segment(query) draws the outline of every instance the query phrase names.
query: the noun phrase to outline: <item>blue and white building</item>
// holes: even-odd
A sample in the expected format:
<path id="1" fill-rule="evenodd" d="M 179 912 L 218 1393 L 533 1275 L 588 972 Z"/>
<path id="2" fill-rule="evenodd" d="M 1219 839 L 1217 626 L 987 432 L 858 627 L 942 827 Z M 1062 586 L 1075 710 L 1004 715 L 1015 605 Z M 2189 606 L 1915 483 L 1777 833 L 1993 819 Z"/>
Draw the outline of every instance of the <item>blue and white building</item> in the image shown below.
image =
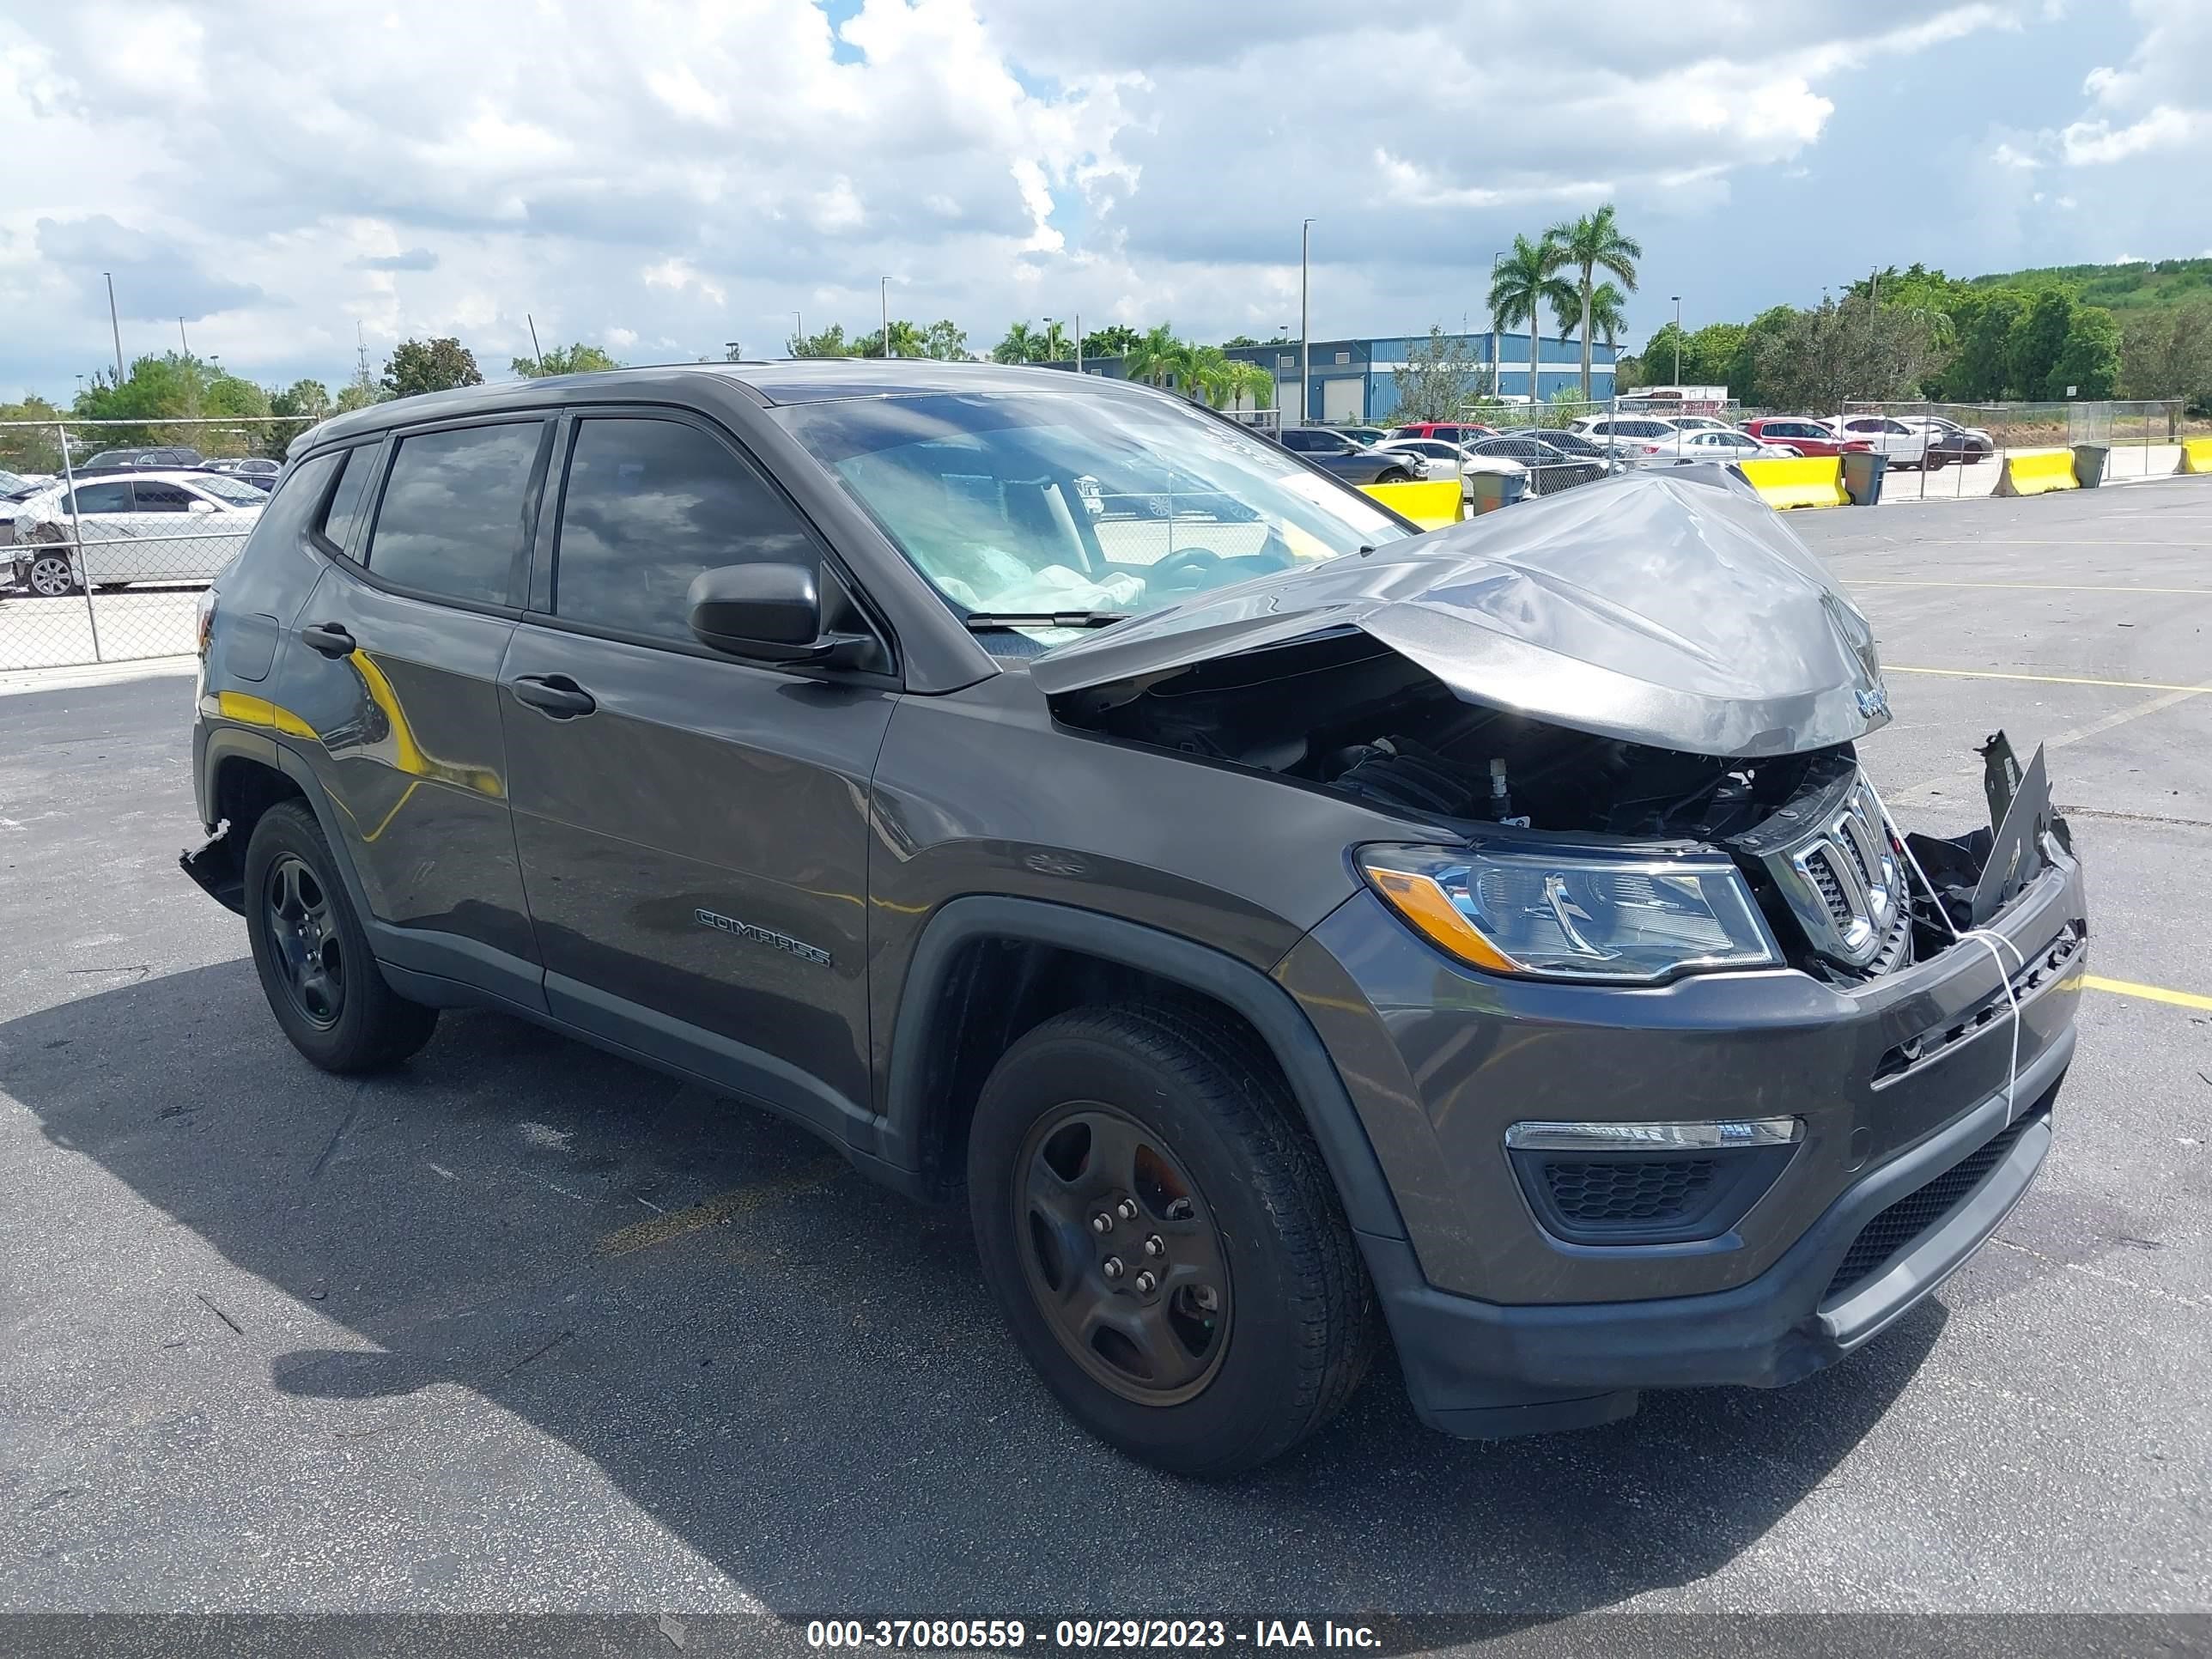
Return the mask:
<path id="1" fill-rule="evenodd" d="M 1313 423 L 1381 423 L 1396 419 L 1398 396 L 1395 371 L 1407 366 L 1410 354 L 1429 349 L 1428 335 L 1316 341 L 1310 344 L 1305 416 Z M 1483 382 L 1495 371 L 1495 395 L 1517 400 L 1530 397 L 1529 336 L 1510 331 L 1443 336 L 1445 343 L 1460 342 Z M 1276 382 L 1275 404 L 1292 423 L 1299 418 L 1299 346 L 1294 342 L 1227 349 L 1227 356 L 1265 368 Z M 1534 397 L 1547 403 L 1561 391 L 1579 394 L 1581 349 L 1579 341 L 1539 336 Z M 1617 349 L 1599 341 L 1592 348 L 1591 398 L 1602 401 L 1613 396 Z M 1122 378 L 1121 358 L 1085 361 L 1085 371 Z"/>

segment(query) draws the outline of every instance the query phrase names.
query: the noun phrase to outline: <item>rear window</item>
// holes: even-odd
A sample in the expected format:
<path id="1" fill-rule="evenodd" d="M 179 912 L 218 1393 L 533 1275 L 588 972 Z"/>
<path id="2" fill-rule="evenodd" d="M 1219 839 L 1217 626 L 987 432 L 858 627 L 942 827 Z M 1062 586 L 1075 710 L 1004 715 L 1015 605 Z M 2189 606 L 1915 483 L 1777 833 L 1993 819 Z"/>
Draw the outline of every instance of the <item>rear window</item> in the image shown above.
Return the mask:
<path id="1" fill-rule="evenodd" d="M 404 438 L 397 447 L 364 562 L 375 575 L 397 586 L 435 596 L 484 605 L 509 604 L 514 574 L 528 544 L 530 488 L 544 424 L 533 421 L 436 431 Z"/>
<path id="2" fill-rule="evenodd" d="M 281 545 L 295 545 L 318 507 L 341 457 L 327 452 L 300 463 L 270 495 L 256 494 L 265 507 L 246 544 L 249 550 L 264 538 L 275 538 Z"/>
<path id="3" fill-rule="evenodd" d="M 371 443 L 339 453 L 333 458 L 341 470 L 319 532 L 334 550 L 344 554 L 353 547 L 355 532 L 374 470 L 379 447 Z"/>

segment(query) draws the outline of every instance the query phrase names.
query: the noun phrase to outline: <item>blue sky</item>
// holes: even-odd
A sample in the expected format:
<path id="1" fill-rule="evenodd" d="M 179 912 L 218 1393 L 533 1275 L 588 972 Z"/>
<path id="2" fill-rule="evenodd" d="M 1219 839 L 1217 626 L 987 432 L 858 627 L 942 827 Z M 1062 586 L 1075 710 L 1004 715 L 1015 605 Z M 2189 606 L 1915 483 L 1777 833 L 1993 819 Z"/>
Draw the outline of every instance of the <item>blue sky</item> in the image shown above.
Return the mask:
<path id="1" fill-rule="evenodd" d="M 1848 0 L 1425 3 L 1413 9 L 1346 7 L 1340 0 L 1129 0 L 1074 9 L 1055 0 L 612 0 L 511 10 L 399 0 L 319 10 L 246 0 L 223 13 L 144 0 L 0 0 L 0 154 L 68 161 L 14 169 L 0 204 L 0 393 L 63 395 L 112 359 L 103 270 L 116 276 L 126 355 L 174 345 L 181 314 L 194 348 L 264 382 L 346 377 L 359 330 L 377 360 L 408 335 L 457 334 L 495 379 L 539 337 L 594 343 L 631 362 L 781 349 L 794 319 L 872 328 L 882 276 L 898 315 L 952 319 L 985 350 L 1014 319 L 1172 323 L 1195 338 L 1267 333 L 1297 316 L 1298 220 L 1313 215 L 1315 335 L 1399 335 L 1480 317 L 1490 256 L 1512 238 L 1610 199 L 1645 250 L 1628 344 L 1669 317 L 1675 292 L 1691 325 L 1817 297 L 1871 264 L 1923 261 L 1961 275 L 2024 265 L 2212 253 L 2212 194 L 2198 183 L 2212 141 L 2212 0 L 1938 0 L 1908 10 Z"/>

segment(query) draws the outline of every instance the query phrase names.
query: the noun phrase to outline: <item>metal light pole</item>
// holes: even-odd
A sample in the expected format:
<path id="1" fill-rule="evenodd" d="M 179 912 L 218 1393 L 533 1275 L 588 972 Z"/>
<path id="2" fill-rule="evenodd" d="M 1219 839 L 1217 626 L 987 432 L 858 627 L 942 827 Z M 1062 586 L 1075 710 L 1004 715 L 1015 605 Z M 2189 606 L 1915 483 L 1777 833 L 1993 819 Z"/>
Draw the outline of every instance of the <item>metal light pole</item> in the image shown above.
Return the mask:
<path id="1" fill-rule="evenodd" d="M 889 332 L 887 294 L 889 278 L 887 275 L 880 278 L 879 298 L 881 307 L 882 349 L 881 355 L 887 359 L 891 356 L 891 343 Z"/>
<path id="2" fill-rule="evenodd" d="M 1083 373 L 1083 337 L 1079 311 L 1073 313 L 1075 329 L 1075 370 L 1079 374 Z"/>
<path id="3" fill-rule="evenodd" d="M 117 311 L 112 273 L 103 272 L 106 280 L 111 313 L 111 325 L 114 348 L 116 369 L 116 383 L 119 387 L 125 378 L 122 354 L 119 339 L 119 325 L 117 319 Z"/>
<path id="4" fill-rule="evenodd" d="M 1675 307 L 1674 349 L 1674 365 L 1673 384 L 1679 387 L 1680 384 L 1680 355 L 1681 337 L 1680 307 L 1681 295 L 1670 296 Z"/>
<path id="5" fill-rule="evenodd" d="M 1497 309 L 1493 307 L 1492 319 L 1492 325 L 1488 343 L 1490 367 L 1490 395 L 1502 400 L 1502 325 Z M 1505 257 L 1504 250 L 1494 251 L 1491 267 L 1493 293 L 1496 287 L 1498 269 Z"/>
<path id="6" fill-rule="evenodd" d="M 794 339 L 802 348 L 805 340 L 803 325 L 803 317 L 799 310 L 795 309 L 793 313 L 794 317 Z"/>
<path id="7" fill-rule="evenodd" d="M 1314 219 L 1309 216 L 1302 222 L 1301 242 L 1300 380 L 1298 402 L 1299 422 L 1303 426 L 1309 420 L 1310 369 L 1309 290 L 1309 265 L 1310 228 Z"/>

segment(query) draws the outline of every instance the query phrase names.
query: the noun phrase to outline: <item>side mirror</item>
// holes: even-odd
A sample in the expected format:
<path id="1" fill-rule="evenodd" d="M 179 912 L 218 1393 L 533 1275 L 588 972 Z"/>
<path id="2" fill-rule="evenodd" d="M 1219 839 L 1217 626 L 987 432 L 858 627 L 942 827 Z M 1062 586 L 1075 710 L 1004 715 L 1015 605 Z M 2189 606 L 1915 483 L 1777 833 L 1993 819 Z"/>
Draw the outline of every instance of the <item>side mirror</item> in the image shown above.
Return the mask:
<path id="1" fill-rule="evenodd" d="M 844 666 L 865 651 L 868 642 L 865 636 L 823 632 L 822 607 L 815 570 L 805 565 L 753 562 L 709 568 L 695 576 L 687 592 L 687 622 L 695 636 L 711 647 L 744 659 L 765 663 Z"/>
<path id="2" fill-rule="evenodd" d="M 218 511 L 214 504 L 202 500 L 193 499 L 188 502 L 188 512 L 194 514 L 209 514 Z"/>

